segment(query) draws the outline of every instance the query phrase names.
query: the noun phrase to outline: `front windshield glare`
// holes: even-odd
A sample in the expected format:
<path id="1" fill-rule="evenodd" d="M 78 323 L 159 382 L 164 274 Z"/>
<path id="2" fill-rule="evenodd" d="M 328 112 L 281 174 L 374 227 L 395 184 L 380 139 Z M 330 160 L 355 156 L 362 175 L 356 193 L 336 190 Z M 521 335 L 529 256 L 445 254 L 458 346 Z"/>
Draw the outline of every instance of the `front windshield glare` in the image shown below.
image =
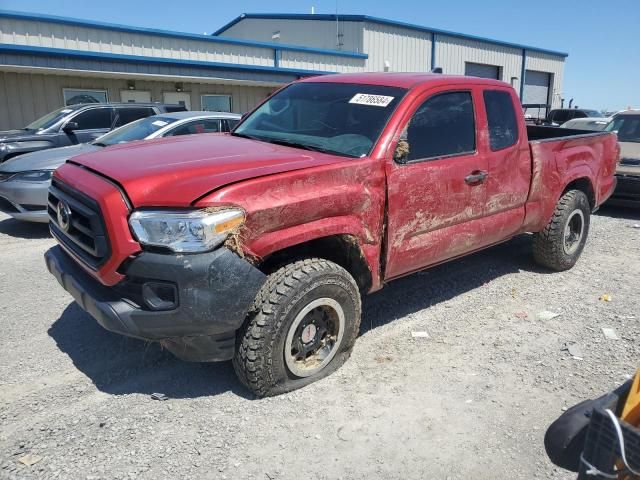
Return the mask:
<path id="1" fill-rule="evenodd" d="M 144 139 L 153 133 L 177 120 L 166 117 L 153 116 L 137 120 L 121 127 L 100 137 L 93 142 L 98 145 L 108 146 L 138 140 Z"/>
<path id="2" fill-rule="evenodd" d="M 48 128 L 54 125 L 73 111 L 73 109 L 67 107 L 63 107 L 49 113 L 42 117 L 36 120 L 25 127 L 26 130 L 43 130 Z"/>
<path id="3" fill-rule="evenodd" d="M 310 150 L 314 150 L 351 157 L 363 157 L 370 153 L 389 118 L 406 92 L 405 89 L 395 87 L 353 84 L 304 82 L 291 85 L 270 98 L 235 129 L 234 134 L 272 143 L 279 143 Z"/>
<path id="4" fill-rule="evenodd" d="M 617 132 L 619 142 L 631 142 L 640 143 L 640 115 L 620 115 L 612 120 L 605 128 L 605 131 L 613 132 Z"/>

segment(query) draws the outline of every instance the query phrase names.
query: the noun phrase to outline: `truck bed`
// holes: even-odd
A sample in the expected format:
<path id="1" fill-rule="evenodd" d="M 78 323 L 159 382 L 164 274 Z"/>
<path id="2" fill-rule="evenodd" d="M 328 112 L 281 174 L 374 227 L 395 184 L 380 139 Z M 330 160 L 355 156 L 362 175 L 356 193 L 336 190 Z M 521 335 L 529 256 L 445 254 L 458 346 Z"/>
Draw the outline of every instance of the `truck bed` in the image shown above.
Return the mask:
<path id="1" fill-rule="evenodd" d="M 538 231 L 546 225 L 566 185 L 577 179 L 587 180 L 592 207 L 597 207 L 609 196 L 615 184 L 613 176 L 619 152 L 616 133 L 608 132 L 598 132 L 542 126 L 527 126 L 532 165 L 532 176 L 525 225 L 529 231 Z"/>
<path id="2" fill-rule="evenodd" d="M 543 141 L 550 140 L 569 139 L 572 137 L 592 136 L 605 135 L 610 132 L 604 132 L 584 130 L 547 126 L 527 125 L 527 132 L 529 141 Z"/>

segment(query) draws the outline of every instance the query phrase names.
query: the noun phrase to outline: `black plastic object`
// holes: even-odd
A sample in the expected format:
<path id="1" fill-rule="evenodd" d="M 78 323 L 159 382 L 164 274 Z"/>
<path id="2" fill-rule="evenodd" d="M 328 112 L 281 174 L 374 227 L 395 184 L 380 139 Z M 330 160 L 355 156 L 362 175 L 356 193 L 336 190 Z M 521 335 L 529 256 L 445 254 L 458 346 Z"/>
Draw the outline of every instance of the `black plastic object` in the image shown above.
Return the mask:
<path id="1" fill-rule="evenodd" d="M 48 269 L 74 298 L 81 308 L 87 312 L 103 327 L 116 333 L 152 341 L 159 341 L 176 356 L 187 361 L 219 361 L 232 359 L 234 350 L 235 332 L 241 326 L 258 291 L 266 281 L 266 275 L 225 247 L 210 252 L 187 255 L 163 254 L 143 252 L 128 262 L 124 272 L 128 279 L 136 279 L 136 283 L 124 281 L 114 287 L 105 286 L 84 271 L 59 245 L 44 253 Z M 140 291 L 145 284 L 168 287 L 155 290 L 157 299 L 150 291 Z M 136 302 L 138 298 L 142 299 L 150 309 Z"/>
<path id="2" fill-rule="evenodd" d="M 616 389 L 594 400 L 586 400 L 568 409 L 565 413 L 552 423 L 545 434 L 544 443 L 547 454 L 550 459 L 555 465 L 571 471 L 578 472 L 580 467 L 580 456 L 584 448 L 592 413 L 595 408 L 608 408 L 615 412 L 620 410 L 631 385 L 631 380 Z"/>
<path id="3" fill-rule="evenodd" d="M 601 408 L 593 409 L 582 456 L 587 462 L 601 472 L 610 475 L 617 473 L 614 467 L 621 457 L 620 444 L 612 418 Z M 636 471 L 640 471 L 640 429 L 619 420 L 624 440 L 626 459 L 630 467 Z M 604 475 L 600 475 L 587 472 L 590 468 L 586 463 L 582 462 L 577 480 L 597 480 L 610 478 Z M 629 478 L 639 478 L 632 475 Z"/>

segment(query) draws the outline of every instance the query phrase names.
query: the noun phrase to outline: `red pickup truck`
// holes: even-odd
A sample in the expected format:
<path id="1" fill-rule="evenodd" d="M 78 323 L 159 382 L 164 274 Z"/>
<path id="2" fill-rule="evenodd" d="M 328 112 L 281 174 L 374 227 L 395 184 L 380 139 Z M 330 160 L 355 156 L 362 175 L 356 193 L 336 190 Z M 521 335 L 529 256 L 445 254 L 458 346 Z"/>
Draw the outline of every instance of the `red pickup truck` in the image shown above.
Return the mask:
<path id="1" fill-rule="evenodd" d="M 613 192 L 619 149 L 615 135 L 525 125 L 518 98 L 510 85 L 493 80 L 432 74 L 370 73 L 323 76 L 302 80 L 284 87 L 251 112 L 232 133 L 195 136 L 128 144 L 73 158 L 55 172 L 49 198 L 51 231 L 60 244 L 45 253 L 48 269 L 77 302 L 105 328 L 121 334 L 158 342 L 181 359 L 192 361 L 232 360 L 240 380 L 259 397 L 297 389 L 336 370 L 349 356 L 358 333 L 361 314 L 361 295 L 381 289 L 386 282 L 505 241 L 523 232 L 533 232 L 533 256 L 542 265 L 559 271 L 573 267 L 586 243 L 591 213 Z"/>

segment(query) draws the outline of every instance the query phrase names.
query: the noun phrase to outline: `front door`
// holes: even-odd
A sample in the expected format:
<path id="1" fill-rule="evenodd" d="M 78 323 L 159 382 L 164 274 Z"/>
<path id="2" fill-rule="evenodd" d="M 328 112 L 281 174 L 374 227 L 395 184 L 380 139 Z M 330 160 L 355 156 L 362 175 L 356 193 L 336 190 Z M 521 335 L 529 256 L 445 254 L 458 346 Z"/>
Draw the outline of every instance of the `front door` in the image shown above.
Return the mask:
<path id="1" fill-rule="evenodd" d="M 478 123 L 478 97 L 482 91 L 474 88 L 462 91 L 432 90 L 415 102 L 413 113 L 407 120 L 398 140 L 394 158 L 387 161 L 388 205 L 387 254 L 385 279 L 391 279 L 479 248 L 483 242 L 483 218 L 486 195 L 485 183 L 487 172 L 486 159 L 478 153 L 476 127 Z"/>
<path id="2" fill-rule="evenodd" d="M 122 90 L 120 93 L 121 98 L 121 102 L 138 103 L 151 103 L 151 94 L 149 91 L 129 90 Z"/>
<path id="3" fill-rule="evenodd" d="M 174 104 L 183 105 L 187 110 L 191 110 L 191 97 L 190 93 L 184 92 L 163 92 L 163 99 L 164 103 L 169 104 Z"/>

